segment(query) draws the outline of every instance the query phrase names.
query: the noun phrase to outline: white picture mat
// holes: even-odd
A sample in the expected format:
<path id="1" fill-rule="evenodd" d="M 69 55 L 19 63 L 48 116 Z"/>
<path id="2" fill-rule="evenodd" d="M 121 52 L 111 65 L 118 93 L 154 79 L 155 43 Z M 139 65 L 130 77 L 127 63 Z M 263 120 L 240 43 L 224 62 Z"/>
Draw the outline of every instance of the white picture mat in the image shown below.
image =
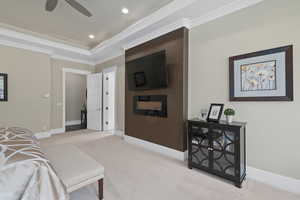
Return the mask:
<path id="1" fill-rule="evenodd" d="M 285 52 L 279 52 L 281 53 L 277 53 L 266 55 L 243 59 L 235 61 L 234 62 L 234 94 L 235 97 L 265 97 L 282 96 L 286 96 L 286 86 L 285 73 L 286 75 L 285 65 L 286 61 L 285 60 Z M 248 64 L 262 62 L 269 61 L 272 60 L 276 60 L 276 82 L 277 90 L 263 91 L 241 91 L 241 70 L 240 66 L 242 65 L 246 65 Z"/>

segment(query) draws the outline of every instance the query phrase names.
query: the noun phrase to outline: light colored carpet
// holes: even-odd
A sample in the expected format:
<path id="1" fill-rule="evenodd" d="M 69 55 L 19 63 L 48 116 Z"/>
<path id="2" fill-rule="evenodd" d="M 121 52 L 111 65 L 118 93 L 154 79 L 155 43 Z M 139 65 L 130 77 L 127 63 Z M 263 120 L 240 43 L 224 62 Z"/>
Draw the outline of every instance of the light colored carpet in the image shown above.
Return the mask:
<path id="1" fill-rule="evenodd" d="M 99 133 L 95 136 L 93 132 L 90 136 L 90 134 L 75 135 L 71 134 L 68 136 L 58 135 L 46 140 L 42 140 L 42 145 L 62 145 L 61 138 L 64 143 L 73 143 L 100 163 L 105 167 L 104 192 L 104 196 L 105 200 L 199 200 L 273 200 L 299 200 L 300 196 L 295 195 L 249 179 L 244 183 L 242 189 L 238 189 L 230 183 L 216 177 L 200 171 L 188 169 L 186 163 L 181 162 L 144 149 L 137 146 L 128 144 L 119 137 L 115 136 L 104 137 Z M 71 193 L 71 200 L 97 200 L 97 190 L 95 184 Z"/>

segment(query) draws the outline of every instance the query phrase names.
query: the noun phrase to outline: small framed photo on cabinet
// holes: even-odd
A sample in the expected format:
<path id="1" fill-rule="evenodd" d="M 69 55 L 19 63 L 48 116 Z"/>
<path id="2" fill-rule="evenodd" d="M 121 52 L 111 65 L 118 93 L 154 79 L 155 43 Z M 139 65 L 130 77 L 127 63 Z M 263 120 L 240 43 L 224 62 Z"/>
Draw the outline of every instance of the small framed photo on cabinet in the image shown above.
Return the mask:
<path id="1" fill-rule="evenodd" d="M 207 121 L 210 122 L 219 122 L 220 119 L 222 115 L 224 104 L 211 104 L 210 107 L 209 112 L 207 117 Z"/>

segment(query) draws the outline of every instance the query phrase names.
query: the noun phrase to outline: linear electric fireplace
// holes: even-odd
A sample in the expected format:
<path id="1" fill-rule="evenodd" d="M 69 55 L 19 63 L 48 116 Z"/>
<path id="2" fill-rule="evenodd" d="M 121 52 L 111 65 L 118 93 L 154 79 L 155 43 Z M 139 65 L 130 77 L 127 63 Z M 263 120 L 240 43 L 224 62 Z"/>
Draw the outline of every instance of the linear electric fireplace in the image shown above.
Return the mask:
<path id="1" fill-rule="evenodd" d="M 167 95 L 149 95 L 145 96 L 134 96 L 133 99 L 133 104 L 134 102 L 133 108 L 134 113 L 141 115 L 145 115 L 163 117 L 167 117 Z"/>

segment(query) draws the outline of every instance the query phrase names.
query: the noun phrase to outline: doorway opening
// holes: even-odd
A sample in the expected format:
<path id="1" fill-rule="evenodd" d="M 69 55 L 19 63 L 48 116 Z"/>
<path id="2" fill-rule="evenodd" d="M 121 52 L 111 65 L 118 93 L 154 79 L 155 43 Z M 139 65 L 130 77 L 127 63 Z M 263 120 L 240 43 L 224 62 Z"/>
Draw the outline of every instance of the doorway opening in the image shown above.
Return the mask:
<path id="1" fill-rule="evenodd" d="M 63 126 L 66 132 L 79 130 L 87 128 L 87 76 L 92 73 L 88 71 L 67 68 L 63 68 Z"/>
<path id="2" fill-rule="evenodd" d="M 66 131 L 73 131 L 82 129 L 86 129 L 100 131 L 114 131 L 116 122 L 116 71 L 117 67 L 112 67 L 103 70 L 103 72 L 97 73 L 92 73 L 88 71 L 79 70 L 67 68 L 63 68 L 63 117 L 62 124 Z"/>

